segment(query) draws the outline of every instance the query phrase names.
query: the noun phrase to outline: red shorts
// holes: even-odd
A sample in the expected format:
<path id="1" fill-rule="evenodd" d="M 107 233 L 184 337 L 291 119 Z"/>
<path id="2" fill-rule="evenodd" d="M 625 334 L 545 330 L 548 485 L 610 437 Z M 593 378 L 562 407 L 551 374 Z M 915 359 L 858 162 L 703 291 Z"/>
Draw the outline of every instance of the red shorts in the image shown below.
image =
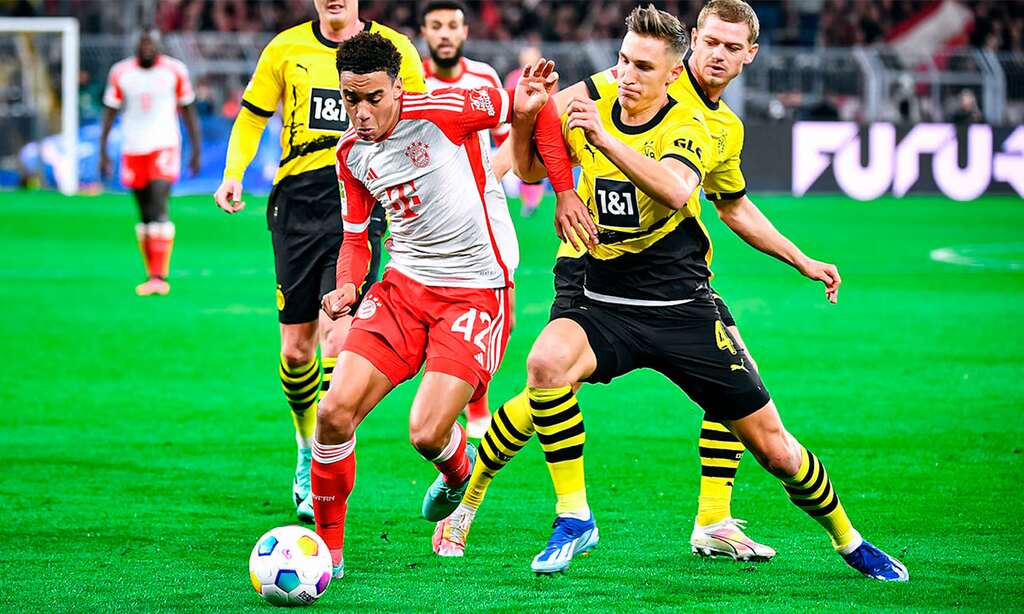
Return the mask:
<path id="1" fill-rule="evenodd" d="M 467 382 L 474 387 L 473 400 L 484 394 L 492 376 L 500 365 L 509 336 L 509 292 L 507 288 L 489 289 L 438 287 L 425 286 L 394 270 L 388 270 L 381 280 L 369 289 L 355 315 L 351 329 L 344 343 L 343 351 L 351 351 L 367 359 L 395 385 L 414 377 L 425 363 L 425 370 L 446 373 Z"/>
<path id="2" fill-rule="evenodd" d="M 164 180 L 172 183 L 176 182 L 180 174 L 180 147 L 170 147 L 143 154 L 122 154 L 120 173 L 122 183 L 126 188 L 134 190 L 143 188 L 151 182 L 157 180 Z"/>

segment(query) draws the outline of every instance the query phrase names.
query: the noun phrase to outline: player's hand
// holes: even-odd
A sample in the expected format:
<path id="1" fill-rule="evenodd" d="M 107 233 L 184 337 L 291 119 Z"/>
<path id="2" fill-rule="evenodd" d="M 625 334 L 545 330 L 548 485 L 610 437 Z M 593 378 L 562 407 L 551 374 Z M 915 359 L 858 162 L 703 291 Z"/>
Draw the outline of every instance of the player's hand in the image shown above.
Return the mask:
<path id="1" fill-rule="evenodd" d="M 821 281 L 825 286 L 827 300 L 833 304 L 837 304 L 838 291 L 842 281 L 836 266 L 832 264 L 818 261 L 812 259 L 808 259 L 799 265 L 798 270 L 805 276 L 811 279 Z"/>
<path id="2" fill-rule="evenodd" d="M 537 115 L 546 103 L 550 94 L 557 84 L 558 75 L 554 70 L 554 62 L 541 58 L 534 64 L 525 66 L 516 87 L 513 111 L 518 116 L 531 119 Z"/>
<path id="3" fill-rule="evenodd" d="M 593 220 L 588 209 L 574 190 L 567 190 L 556 194 L 555 226 L 557 235 L 563 242 L 567 242 L 576 250 L 589 249 L 598 244 L 597 226 Z"/>
<path id="4" fill-rule="evenodd" d="M 109 156 L 104 152 L 100 153 L 99 168 L 100 178 L 104 180 L 109 179 L 112 173 L 112 165 Z"/>
<path id="5" fill-rule="evenodd" d="M 594 100 L 577 98 L 572 100 L 566 110 L 568 118 L 567 125 L 568 129 L 578 128 L 582 129 L 588 142 L 600 149 L 607 141 L 609 136 L 600 119 Z"/>
<path id="6" fill-rule="evenodd" d="M 193 150 L 190 157 L 189 168 L 192 176 L 198 176 L 200 171 L 201 163 L 200 152 L 197 150 Z M 239 194 L 242 192 L 239 190 Z"/>
<path id="7" fill-rule="evenodd" d="M 332 320 L 348 315 L 356 298 L 356 289 L 353 284 L 347 283 L 323 296 L 321 308 Z"/>
<path id="8" fill-rule="evenodd" d="M 236 213 L 244 208 L 245 204 L 241 199 L 242 195 L 242 186 L 240 181 L 226 178 L 218 188 L 214 195 L 215 202 L 221 209 L 230 214 Z"/>

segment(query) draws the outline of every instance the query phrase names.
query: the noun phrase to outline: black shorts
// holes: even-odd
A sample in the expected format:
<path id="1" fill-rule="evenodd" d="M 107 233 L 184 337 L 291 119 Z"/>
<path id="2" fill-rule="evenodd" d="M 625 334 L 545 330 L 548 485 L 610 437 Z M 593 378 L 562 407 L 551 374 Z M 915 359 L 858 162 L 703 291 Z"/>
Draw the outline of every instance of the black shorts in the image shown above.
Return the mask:
<path id="1" fill-rule="evenodd" d="M 678 386 L 714 420 L 735 420 L 748 416 L 768 403 L 771 399 L 758 374 L 721 320 L 715 301 L 708 294 L 684 305 L 656 309 L 611 305 L 584 298 L 559 316 L 577 322 L 586 332 L 589 343 L 597 358 L 597 368 L 585 382 L 606 383 L 635 369 L 650 368 L 664 375 Z"/>
<path id="2" fill-rule="evenodd" d="M 574 307 L 583 297 L 583 291 L 585 275 L 585 259 L 581 257 L 558 257 L 553 270 L 554 276 L 555 298 L 550 310 L 549 321 L 561 317 L 562 313 Z"/>
<path id="3" fill-rule="evenodd" d="M 337 259 L 342 240 L 339 185 L 331 167 L 282 179 L 272 190 L 268 203 L 267 217 L 274 250 L 276 281 L 276 299 L 280 323 L 285 324 L 298 324 L 317 320 L 322 296 L 335 289 Z M 352 309 L 356 309 L 363 294 L 378 279 L 381 254 L 381 237 L 386 226 L 384 208 L 378 202 L 372 213 L 368 233 L 372 256 L 369 270 Z"/>
<path id="4" fill-rule="evenodd" d="M 726 327 L 732 327 L 737 326 L 729 308 L 722 298 L 711 288 L 711 295 L 719 312 L 720 318 Z"/>

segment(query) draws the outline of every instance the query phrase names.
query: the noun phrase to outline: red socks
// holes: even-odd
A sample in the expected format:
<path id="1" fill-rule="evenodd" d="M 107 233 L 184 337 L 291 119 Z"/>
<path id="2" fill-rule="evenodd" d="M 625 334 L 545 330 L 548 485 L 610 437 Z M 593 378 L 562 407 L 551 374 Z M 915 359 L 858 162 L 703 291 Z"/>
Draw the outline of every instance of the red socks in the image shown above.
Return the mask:
<path id="1" fill-rule="evenodd" d="M 314 442 L 312 450 L 311 479 L 314 512 L 317 533 L 323 538 L 331 552 L 333 564 L 338 566 L 343 560 L 345 521 L 347 510 L 347 500 L 354 487 L 356 465 L 354 452 L 355 438 L 348 442 L 335 445 Z"/>
<path id="2" fill-rule="evenodd" d="M 470 477 L 471 469 L 469 458 L 466 452 L 467 434 L 460 424 L 454 423 L 449 442 L 441 453 L 435 459 L 430 459 L 449 485 L 458 486 L 466 482 Z"/>

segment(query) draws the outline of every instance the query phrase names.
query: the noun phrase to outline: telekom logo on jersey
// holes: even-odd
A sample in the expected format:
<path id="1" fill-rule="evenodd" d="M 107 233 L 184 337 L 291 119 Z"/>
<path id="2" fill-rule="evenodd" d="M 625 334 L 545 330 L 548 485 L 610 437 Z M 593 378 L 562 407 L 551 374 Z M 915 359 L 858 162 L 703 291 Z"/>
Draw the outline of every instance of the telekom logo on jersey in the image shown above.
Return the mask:
<path id="1" fill-rule="evenodd" d="M 957 200 L 972 200 L 982 195 L 993 180 L 1009 183 L 1019 195 L 1024 196 L 1024 126 L 1018 127 L 1004 141 L 999 152 L 993 150 L 993 132 L 991 126 L 981 124 L 968 126 L 966 133 L 967 164 L 961 168 L 958 158 L 959 144 L 955 125 L 926 123 L 915 125 L 898 144 L 895 125 L 887 123 L 872 124 L 868 131 L 868 162 L 862 165 L 860 127 L 856 122 L 797 122 L 793 128 L 792 193 L 798 196 L 805 194 L 831 164 L 837 184 L 847 195 L 860 200 L 874 199 L 890 191 L 897 197 L 905 196 L 920 178 L 921 154 L 931 154 L 932 175 L 938 188 L 948 197 Z"/>

